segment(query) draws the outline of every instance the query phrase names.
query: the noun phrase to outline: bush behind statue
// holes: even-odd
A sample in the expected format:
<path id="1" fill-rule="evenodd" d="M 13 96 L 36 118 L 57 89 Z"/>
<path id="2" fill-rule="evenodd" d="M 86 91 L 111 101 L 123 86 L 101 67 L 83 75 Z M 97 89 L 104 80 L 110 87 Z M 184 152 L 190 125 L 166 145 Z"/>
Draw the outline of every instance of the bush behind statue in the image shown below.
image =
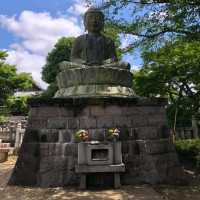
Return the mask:
<path id="1" fill-rule="evenodd" d="M 186 140 L 177 140 L 175 143 L 176 149 L 179 156 L 180 161 L 184 163 L 188 163 L 188 164 L 192 165 L 192 167 L 196 168 L 197 171 L 200 172 L 200 139 L 188 139 Z"/>

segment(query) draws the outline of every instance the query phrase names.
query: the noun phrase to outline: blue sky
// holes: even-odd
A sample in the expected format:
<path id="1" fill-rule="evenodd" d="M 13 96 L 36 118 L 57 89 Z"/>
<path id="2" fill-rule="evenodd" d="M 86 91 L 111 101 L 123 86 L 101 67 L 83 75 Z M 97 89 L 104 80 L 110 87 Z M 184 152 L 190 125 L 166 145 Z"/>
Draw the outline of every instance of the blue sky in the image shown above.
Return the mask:
<path id="1" fill-rule="evenodd" d="M 86 8 L 85 4 L 80 0 L 11 0 L 1 1 L 0 8 L 0 36 L 1 40 L 0 45 L 0 49 L 4 49 L 7 50 L 9 55 L 7 59 L 8 63 L 16 65 L 19 72 L 23 71 L 32 73 L 34 80 L 39 83 L 43 87 L 47 86 L 41 79 L 41 71 L 42 67 L 45 63 L 46 54 L 51 50 L 58 39 L 63 36 L 78 36 L 84 32 L 81 15 L 85 12 Z M 128 55 L 124 56 L 123 60 L 129 61 L 133 68 L 137 68 L 142 62 L 138 53 L 132 56 Z M 122 41 L 124 47 L 128 41 L 128 37 Z"/>

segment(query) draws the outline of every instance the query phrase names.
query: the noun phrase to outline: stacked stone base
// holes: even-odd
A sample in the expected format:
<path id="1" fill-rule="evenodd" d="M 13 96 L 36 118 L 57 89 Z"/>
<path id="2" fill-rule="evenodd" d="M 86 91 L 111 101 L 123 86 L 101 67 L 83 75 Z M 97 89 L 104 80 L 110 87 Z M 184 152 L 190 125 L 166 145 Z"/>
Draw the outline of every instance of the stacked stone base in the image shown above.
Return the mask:
<path id="1" fill-rule="evenodd" d="M 92 98 L 73 99 L 69 98 L 67 99 L 54 99 L 46 101 L 40 100 L 35 100 L 29 103 L 31 107 L 28 125 L 20 151 L 18 159 L 9 183 L 13 185 L 34 185 L 46 187 L 53 187 L 71 185 L 79 185 L 81 176 L 75 173 L 75 168 L 78 158 L 78 143 L 75 141 L 74 134 L 78 129 L 85 129 L 89 131 L 90 137 L 94 140 L 104 140 L 105 131 L 109 128 L 120 128 L 120 135 L 119 139 L 122 143 L 122 156 L 126 169 L 125 173 L 121 173 L 121 184 L 128 184 L 148 183 L 152 184 L 161 183 L 174 183 L 181 180 L 182 175 L 182 170 L 179 164 L 175 150 L 170 137 L 169 131 L 166 126 L 165 106 L 166 102 L 162 99 L 153 99 L 119 98 L 100 98 L 96 99 Z"/>

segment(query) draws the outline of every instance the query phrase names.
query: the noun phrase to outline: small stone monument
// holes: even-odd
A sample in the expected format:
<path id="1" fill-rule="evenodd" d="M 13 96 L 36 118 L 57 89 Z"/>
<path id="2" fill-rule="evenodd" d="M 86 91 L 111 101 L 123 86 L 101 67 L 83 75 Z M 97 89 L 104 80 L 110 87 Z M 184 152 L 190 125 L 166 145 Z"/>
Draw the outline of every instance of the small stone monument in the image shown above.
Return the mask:
<path id="1" fill-rule="evenodd" d="M 167 125 L 165 107 L 167 103 L 166 99 L 158 98 L 145 99 L 137 97 L 132 89 L 132 77 L 129 64 L 120 62 L 117 60 L 114 42 L 102 34 L 104 22 L 104 15 L 99 9 L 91 8 L 85 13 L 84 20 L 85 27 L 88 33 L 77 38 L 74 44 L 72 51 L 71 62 L 64 62 L 60 64 L 60 72 L 57 77 L 59 89 L 53 99 L 33 99 L 29 101 L 30 111 L 27 127 L 16 164 L 11 177 L 9 184 L 16 185 L 34 185 L 46 187 L 54 187 L 70 185 L 79 185 L 84 188 L 99 178 L 98 172 L 102 174 L 100 180 L 104 183 L 113 182 L 114 175 L 114 186 L 117 187 L 121 184 L 132 184 L 147 183 L 151 184 L 162 183 L 174 183 L 182 177 L 182 171 L 178 161 L 174 146 Z M 105 140 L 106 132 L 111 129 L 115 129 L 119 130 L 119 137 L 117 142 L 109 141 Z M 84 129 L 88 134 L 89 141 L 76 141 L 76 134 L 80 129 Z"/>
<path id="2" fill-rule="evenodd" d="M 7 161 L 8 158 L 8 154 L 11 149 L 10 144 L 11 143 L 2 143 L 0 139 L 0 163 Z"/>

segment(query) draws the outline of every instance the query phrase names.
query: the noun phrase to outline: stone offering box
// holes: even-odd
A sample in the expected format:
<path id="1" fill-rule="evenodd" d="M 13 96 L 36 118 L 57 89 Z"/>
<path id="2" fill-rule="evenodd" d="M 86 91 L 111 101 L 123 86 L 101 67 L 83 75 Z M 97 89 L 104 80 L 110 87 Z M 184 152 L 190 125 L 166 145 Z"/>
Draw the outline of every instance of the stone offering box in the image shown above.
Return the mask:
<path id="1" fill-rule="evenodd" d="M 78 164 L 76 165 L 75 172 L 76 172 L 81 174 L 80 187 L 81 189 L 85 189 L 87 186 L 87 174 L 96 173 L 112 173 L 114 177 L 114 187 L 119 189 L 120 185 L 120 177 L 119 173 L 125 171 L 125 166 L 122 162 L 121 143 L 122 142 L 106 142 L 92 141 L 90 142 L 82 142 L 78 144 Z M 98 181 L 96 180 L 95 179 L 95 174 L 94 176 L 94 182 Z"/>
<path id="2" fill-rule="evenodd" d="M 11 149 L 10 144 L 11 143 L 0 143 L 0 163 L 7 161 L 8 158 L 8 154 Z"/>
<path id="3" fill-rule="evenodd" d="M 151 184 L 162 183 L 174 183 L 180 180 L 183 176 L 182 170 L 179 164 L 173 143 L 172 142 L 169 130 L 166 125 L 167 123 L 165 110 L 166 100 L 161 98 L 149 99 L 145 99 L 129 97 L 124 98 L 116 97 L 80 98 L 50 99 L 46 100 L 42 99 L 33 99 L 29 102 L 30 110 L 28 124 L 18 158 L 9 183 L 13 185 L 34 185 L 46 187 L 54 187 L 70 185 L 80 185 L 81 180 L 80 178 L 84 168 L 77 168 L 78 164 L 89 167 L 92 172 L 100 170 L 109 171 L 109 166 L 125 163 L 125 172 L 120 173 L 121 184 L 130 184 L 147 183 Z M 119 143 L 121 146 L 121 158 L 120 152 L 110 144 L 103 144 L 77 143 L 74 136 L 79 129 L 84 129 L 89 132 L 91 140 L 99 141 L 103 142 L 105 133 L 109 128 L 116 128 L 120 130 L 119 139 Z M 101 145 L 100 151 L 95 147 Z M 77 156 L 85 151 L 83 156 Z M 122 171 L 124 171 L 124 167 L 121 166 Z M 93 166 L 97 166 L 96 170 Z"/>

